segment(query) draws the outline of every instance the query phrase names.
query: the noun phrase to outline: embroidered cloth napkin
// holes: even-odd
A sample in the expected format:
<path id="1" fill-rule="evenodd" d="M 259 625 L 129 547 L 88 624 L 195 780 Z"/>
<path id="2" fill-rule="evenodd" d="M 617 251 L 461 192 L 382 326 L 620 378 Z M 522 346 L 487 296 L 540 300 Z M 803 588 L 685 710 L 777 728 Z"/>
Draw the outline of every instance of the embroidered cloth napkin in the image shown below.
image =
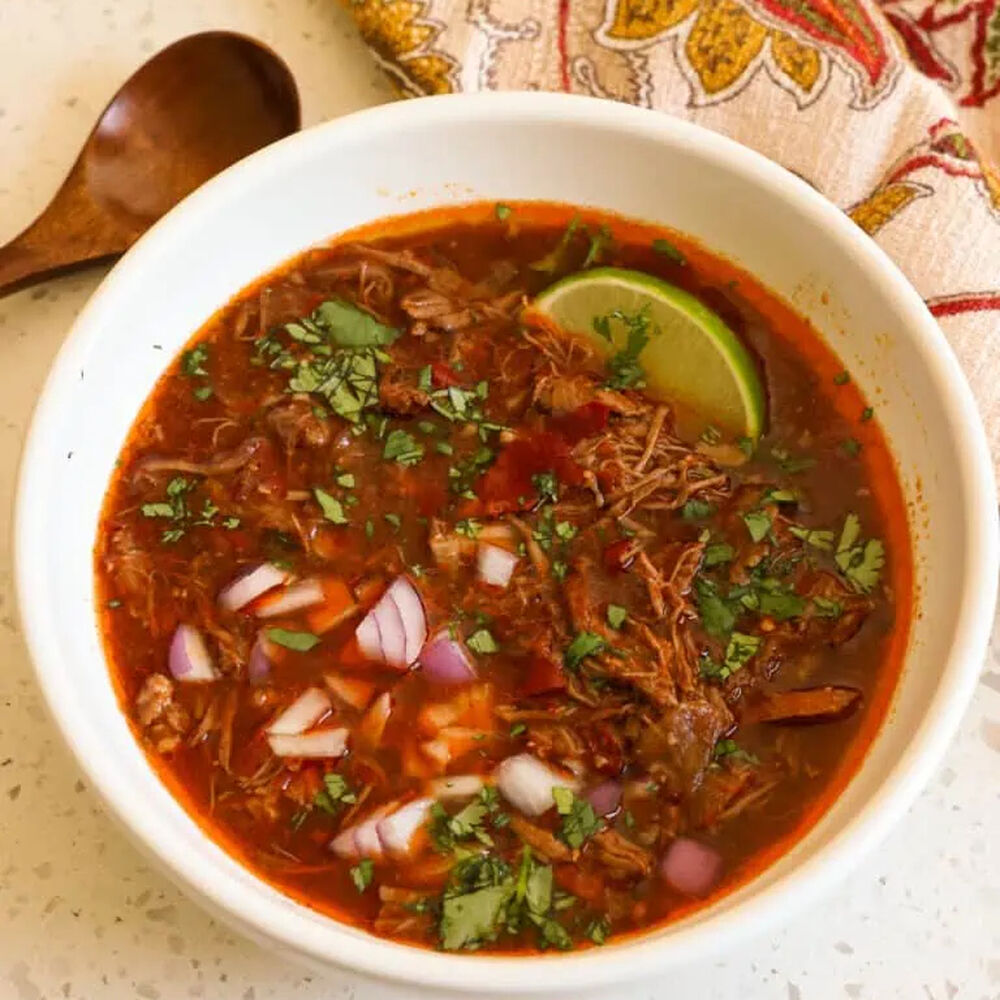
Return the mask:
<path id="1" fill-rule="evenodd" d="M 403 95 L 496 89 L 547 89 L 589 94 L 666 111 L 734 137 L 799 174 L 851 215 L 898 263 L 927 302 L 957 354 L 978 399 L 995 457 L 1000 460 L 1000 123 L 1000 0 L 544 0 L 344 0 L 372 53 Z"/>

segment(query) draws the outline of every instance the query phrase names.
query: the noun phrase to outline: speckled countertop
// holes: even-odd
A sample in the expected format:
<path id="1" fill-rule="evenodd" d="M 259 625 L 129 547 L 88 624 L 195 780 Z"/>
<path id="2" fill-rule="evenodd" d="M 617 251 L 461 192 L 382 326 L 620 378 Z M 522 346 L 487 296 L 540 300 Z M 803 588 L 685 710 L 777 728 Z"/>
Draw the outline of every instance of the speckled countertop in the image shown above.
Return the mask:
<path id="1" fill-rule="evenodd" d="M 13 591 L 9 523 L 17 463 L 34 399 L 64 334 L 102 274 L 91 270 L 0 301 L 0 898 L 0 1000 L 205 997 L 229 1000 L 276 998 L 386 1000 L 415 993 L 348 975 L 316 976 L 281 961 L 212 921 L 139 856 L 99 807 L 46 714 L 18 627 Z M 775 935 L 759 938 L 717 962 L 670 974 L 669 980 L 607 993 L 630 1000 L 763 1000 L 1000 999 L 1000 647 L 996 629 L 990 657 L 960 734 L 930 786 L 886 843 L 829 898 Z M 219 26 L 244 31 L 269 42 L 288 60 L 300 83 L 306 124 L 387 99 L 388 93 L 334 0 L 0 0 L 0 243 L 15 234 L 49 198 L 104 103 L 118 85 L 146 56 L 186 33 Z"/>

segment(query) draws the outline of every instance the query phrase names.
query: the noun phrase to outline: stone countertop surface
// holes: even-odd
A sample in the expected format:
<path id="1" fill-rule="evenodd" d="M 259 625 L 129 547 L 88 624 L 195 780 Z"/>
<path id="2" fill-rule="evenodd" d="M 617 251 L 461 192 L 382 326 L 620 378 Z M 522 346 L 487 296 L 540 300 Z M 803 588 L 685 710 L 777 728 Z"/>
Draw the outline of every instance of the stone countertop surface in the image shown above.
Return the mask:
<path id="1" fill-rule="evenodd" d="M 31 410 L 53 356 L 102 273 L 95 268 L 0 300 L 0 903 L 0 1000 L 212 998 L 216 1000 L 264 1000 L 268 998 L 386 1000 L 418 994 L 344 973 L 319 975 L 288 964 L 210 919 L 142 858 L 102 810 L 47 716 L 20 633 L 13 589 L 10 519 L 18 461 Z M 996 629 L 987 664 L 960 733 L 931 783 L 887 841 L 828 898 L 770 936 L 759 936 L 717 961 L 671 973 L 668 978 L 603 993 L 632 1000 L 890 1000 L 978 1000 L 1000 997 L 1000 677 L 1000 634 Z M 335 0 L 0 0 L 0 243 L 16 234 L 50 198 L 100 110 L 120 82 L 149 55 L 185 34 L 214 27 L 242 31 L 268 42 L 288 61 L 301 86 L 306 125 L 385 100 L 391 96 Z"/>

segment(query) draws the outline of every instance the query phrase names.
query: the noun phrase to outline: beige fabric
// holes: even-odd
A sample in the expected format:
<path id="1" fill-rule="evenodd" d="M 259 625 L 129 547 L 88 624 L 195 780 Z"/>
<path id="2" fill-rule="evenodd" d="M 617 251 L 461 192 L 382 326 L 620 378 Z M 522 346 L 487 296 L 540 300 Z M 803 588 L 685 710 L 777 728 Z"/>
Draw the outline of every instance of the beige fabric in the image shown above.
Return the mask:
<path id="1" fill-rule="evenodd" d="M 499 88 L 564 90 L 606 97 L 666 111 L 724 133 L 756 149 L 799 174 L 846 211 L 897 261 L 931 308 L 960 359 L 979 402 L 995 456 L 1000 456 L 1000 177 L 994 165 L 1000 163 L 1000 0 L 893 0 L 879 4 L 862 0 L 357 0 L 345 0 L 373 54 L 404 95 Z"/>

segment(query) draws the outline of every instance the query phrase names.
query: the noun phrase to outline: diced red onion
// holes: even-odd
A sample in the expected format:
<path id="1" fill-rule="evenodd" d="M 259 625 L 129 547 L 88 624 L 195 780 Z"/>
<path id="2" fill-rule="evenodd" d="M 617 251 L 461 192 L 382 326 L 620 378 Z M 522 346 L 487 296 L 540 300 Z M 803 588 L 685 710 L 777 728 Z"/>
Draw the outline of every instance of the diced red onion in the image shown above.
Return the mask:
<path id="1" fill-rule="evenodd" d="M 326 728 L 304 733 L 291 734 L 269 733 L 267 738 L 272 752 L 277 756 L 285 758 L 298 758 L 327 759 L 341 757 L 346 750 L 348 730 L 343 728 Z"/>
<path id="2" fill-rule="evenodd" d="M 307 579 L 290 584 L 282 591 L 262 601 L 255 611 L 258 617 L 267 618 L 290 614 L 323 603 L 325 596 L 321 581 L 314 579 Z"/>
<path id="3" fill-rule="evenodd" d="M 477 552 L 477 571 L 479 579 L 484 583 L 506 589 L 519 559 L 516 555 L 501 547 L 486 543 L 480 542 Z"/>
<path id="4" fill-rule="evenodd" d="M 462 643 L 452 638 L 446 628 L 438 633 L 421 651 L 419 659 L 425 677 L 433 683 L 445 685 L 455 685 L 471 682 L 477 680 L 477 673 Z"/>
<path id="5" fill-rule="evenodd" d="M 218 676 L 204 640 L 199 631 L 190 625 L 180 624 L 174 633 L 169 650 L 168 663 L 171 674 L 177 680 L 183 682 L 207 682 L 216 680 Z"/>
<path id="6" fill-rule="evenodd" d="M 578 788 L 578 781 L 572 776 L 559 773 L 529 754 L 520 754 L 505 759 L 495 770 L 493 780 L 505 798 L 513 805 L 528 816 L 537 816 L 547 811 L 554 803 L 552 792 L 553 787 L 564 787 L 574 791 Z"/>
<path id="7" fill-rule="evenodd" d="M 269 677 L 273 665 L 270 654 L 270 643 L 261 632 L 257 638 L 250 652 L 247 670 L 248 679 L 253 686 L 265 683 Z"/>
<path id="8" fill-rule="evenodd" d="M 372 611 L 378 625 L 381 642 L 382 658 L 386 664 L 403 671 L 407 667 L 406 654 L 406 640 L 405 627 L 399 608 L 387 593 L 375 606 Z"/>
<path id="9" fill-rule="evenodd" d="M 721 856 L 715 849 L 689 838 L 677 838 L 671 844 L 661 864 L 661 872 L 666 881 L 675 889 L 684 894 L 694 896 L 705 896 L 714 888 L 722 872 L 723 862 Z"/>
<path id="10" fill-rule="evenodd" d="M 380 632 L 378 624 L 374 615 L 370 612 L 362 621 L 356 631 L 356 637 L 360 651 L 366 658 L 381 662 L 383 658 Z"/>
<path id="11" fill-rule="evenodd" d="M 429 798 L 422 798 L 411 802 L 380 820 L 377 824 L 377 833 L 383 849 L 388 855 L 399 858 L 404 857 L 411 851 L 416 834 L 426 823 L 433 801 Z"/>
<path id="12" fill-rule="evenodd" d="M 378 834 L 378 823 L 393 810 L 394 804 L 379 806 L 360 823 L 346 829 L 331 841 L 330 848 L 338 856 L 351 859 L 363 857 L 379 860 L 384 856 L 382 844 Z"/>
<path id="13" fill-rule="evenodd" d="M 478 794 L 485 785 L 483 776 L 470 774 L 448 776 L 436 779 L 429 783 L 429 791 L 436 799 L 469 798 Z"/>
<path id="14" fill-rule="evenodd" d="M 312 687 L 307 689 L 290 705 L 273 720 L 268 727 L 268 733 L 274 735 L 294 735 L 304 733 L 332 709 L 329 697 L 321 688 Z"/>
<path id="15" fill-rule="evenodd" d="M 340 833 L 332 840 L 329 846 L 332 851 L 340 857 L 348 859 L 357 859 L 360 855 L 357 843 L 356 834 L 357 826 L 351 826 Z"/>
<path id="16" fill-rule="evenodd" d="M 392 712 L 393 700 L 390 692 L 386 691 L 373 701 L 358 724 L 355 728 L 355 739 L 358 744 L 368 749 L 375 749 L 380 744 Z"/>
<path id="17" fill-rule="evenodd" d="M 416 660 L 427 637 L 426 617 L 419 593 L 406 576 L 400 576 L 394 581 L 359 625 L 356 633 L 359 649 L 367 658 L 381 662 L 403 671 Z"/>
<path id="18" fill-rule="evenodd" d="M 386 594 L 396 604 L 403 622 L 405 635 L 405 657 L 407 666 L 415 662 L 427 638 L 427 624 L 423 603 L 418 592 L 406 576 L 400 576 L 393 582 Z"/>
<path id="19" fill-rule="evenodd" d="M 586 799 L 594 809 L 598 816 L 606 817 L 616 812 L 620 806 L 622 795 L 622 786 L 620 782 L 612 780 L 608 780 L 591 789 L 586 795 Z"/>
<path id="20" fill-rule="evenodd" d="M 284 570 L 270 563 L 264 563 L 241 574 L 220 592 L 217 603 L 224 609 L 230 611 L 237 611 L 264 594 L 286 582 L 289 574 Z"/>

